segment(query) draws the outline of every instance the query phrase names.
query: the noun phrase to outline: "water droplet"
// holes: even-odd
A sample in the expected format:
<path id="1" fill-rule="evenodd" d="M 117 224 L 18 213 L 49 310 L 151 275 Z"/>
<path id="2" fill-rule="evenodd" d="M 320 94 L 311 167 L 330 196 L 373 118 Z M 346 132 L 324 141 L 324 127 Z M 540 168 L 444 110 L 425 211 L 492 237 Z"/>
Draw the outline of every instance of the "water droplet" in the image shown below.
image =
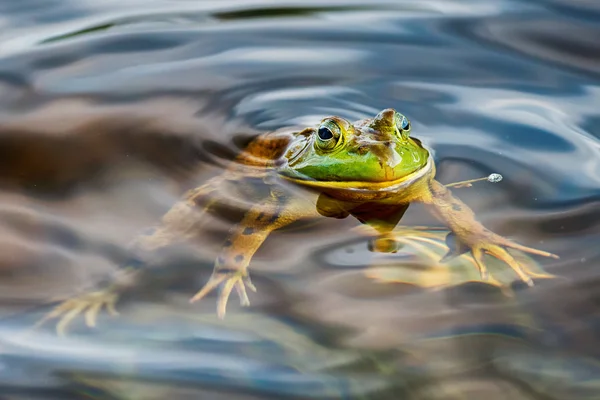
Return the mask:
<path id="1" fill-rule="evenodd" d="M 487 179 L 489 182 L 494 183 L 500 182 L 503 178 L 502 175 L 495 173 L 493 173 L 489 175 Z"/>

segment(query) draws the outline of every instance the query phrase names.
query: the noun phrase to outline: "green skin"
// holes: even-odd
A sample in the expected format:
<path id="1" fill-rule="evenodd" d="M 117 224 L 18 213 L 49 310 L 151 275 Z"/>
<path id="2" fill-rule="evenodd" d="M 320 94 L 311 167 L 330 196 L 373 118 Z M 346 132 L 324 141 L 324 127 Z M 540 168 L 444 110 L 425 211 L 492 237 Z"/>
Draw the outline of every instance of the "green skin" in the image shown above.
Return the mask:
<path id="1" fill-rule="evenodd" d="M 290 147 L 307 145 L 299 155 L 292 152 L 285 155 L 289 163 L 279 171 L 285 175 L 323 182 L 389 182 L 403 178 L 424 167 L 428 161 L 429 152 L 409 136 L 410 124 L 405 117 L 391 110 L 386 110 L 378 115 L 373 121 L 365 120 L 352 124 L 345 120 L 335 117 L 328 118 L 321 123 L 318 129 L 325 129 L 334 135 L 331 139 L 323 140 L 311 129 L 296 135 Z"/>
<path id="2" fill-rule="evenodd" d="M 392 109 L 385 109 L 373 118 L 352 123 L 340 117 L 327 117 L 317 126 L 299 130 L 285 129 L 257 136 L 224 174 L 189 192 L 166 214 L 152 233 L 139 236 L 132 247 L 138 255 L 150 254 L 155 250 L 172 245 L 176 242 L 193 240 L 202 221 L 202 215 L 224 202 L 218 196 L 220 186 L 236 179 L 237 185 L 251 194 L 261 193 L 261 198 L 248 207 L 240 223 L 233 227 L 216 260 L 213 273 L 208 282 L 190 301 L 197 301 L 218 287 L 222 288 L 217 301 L 217 315 L 224 318 L 228 297 L 235 289 L 244 307 L 250 304 L 246 289 L 256 290 L 249 277 L 248 266 L 254 254 L 272 232 L 300 219 L 322 216 L 337 218 L 352 216 L 370 229 L 368 235 L 376 237 L 372 244 L 373 251 L 394 252 L 397 248 L 393 238 L 393 231 L 411 202 L 421 202 L 448 227 L 456 239 L 456 246 L 448 252 L 447 258 L 467 252 L 471 253 L 484 281 L 490 279 L 483 257 L 488 254 L 507 263 L 525 283 L 531 285 L 536 274 L 520 265 L 506 249 L 510 248 L 538 255 L 557 258 L 554 254 L 519 245 L 488 230 L 479 223 L 468 206 L 453 196 L 449 189 L 435 180 L 435 166 L 429 153 L 419 140 L 410 137 L 410 121 Z M 52 318 L 60 318 L 57 328 L 60 334 L 77 314 L 84 313 L 87 325 L 94 326 L 97 314 L 103 307 L 115 315 L 114 306 L 120 292 L 136 281 L 140 270 L 126 266 L 109 286 L 65 301 L 52 310 L 40 323 Z M 301 195 L 289 186 L 307 189 Z M 273 172 L 282 179 L 273 181 Z"/>

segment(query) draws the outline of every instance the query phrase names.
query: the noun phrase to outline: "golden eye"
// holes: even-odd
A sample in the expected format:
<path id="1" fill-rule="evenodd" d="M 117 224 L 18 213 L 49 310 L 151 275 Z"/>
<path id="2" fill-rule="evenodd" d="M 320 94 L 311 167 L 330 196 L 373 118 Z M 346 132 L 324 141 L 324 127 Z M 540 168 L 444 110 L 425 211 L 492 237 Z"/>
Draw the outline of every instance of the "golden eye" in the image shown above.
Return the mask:
<path id="1" fill-rule="evenodd" d="M 396 127 L 398 131 L 399 134 L 404 138 L 408 138 L 410 132 L 411 126 L 410 122 L 407 117 L 399 113 L 396 113 L 396 118 L 395 116 L 396 123 Z"/>
<path id="2" fill-rule="evenodd" d="M 335 120 L 326 120 L 322 122 L 317 131 L 317 138 L 316 143 L 319 148 L 323 150 L 330 150 L 336 147 L 339 142 L 342 135 L 341 129 Z"/>
<path id="3" fill-rule="evenodd" d="M 407 117 L 399 113 L 397 113 L 396 116 L 396 125 L 400 131 L 409 131 L 411 127 L 410 122 Z"/>

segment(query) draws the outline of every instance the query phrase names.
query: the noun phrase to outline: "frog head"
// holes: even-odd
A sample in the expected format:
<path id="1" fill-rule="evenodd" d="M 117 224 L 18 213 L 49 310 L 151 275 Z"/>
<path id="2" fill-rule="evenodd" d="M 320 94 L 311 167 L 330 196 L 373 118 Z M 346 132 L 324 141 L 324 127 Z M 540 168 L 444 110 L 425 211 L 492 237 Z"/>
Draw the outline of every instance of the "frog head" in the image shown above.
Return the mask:
<path id="1" fill-rule="evenodd" d="M 428 164 L 429 153 L 421 144 L 419 140 L 410 137 L 411 124 L 407 118 L 393 109 L 385 109 L 372 118 L 360 120 L 353 123 L 345 119 L 335 116 L 324 118 L 318 126 L 306 128 L 294 134 L 291 142 L 284 156 L 284 165 L 280 170 L 283 175 L 296 181 L 313 186 L 327 186 L 339 188 L 366 187 L 382 187 L 400 182 Z"/>

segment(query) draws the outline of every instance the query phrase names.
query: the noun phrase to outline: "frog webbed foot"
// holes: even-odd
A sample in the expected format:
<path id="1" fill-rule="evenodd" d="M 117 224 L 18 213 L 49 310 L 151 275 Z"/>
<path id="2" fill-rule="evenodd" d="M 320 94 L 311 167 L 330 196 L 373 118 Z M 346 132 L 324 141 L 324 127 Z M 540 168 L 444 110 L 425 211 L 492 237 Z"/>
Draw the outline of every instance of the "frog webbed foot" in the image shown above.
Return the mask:
<path id="1" fill-rule="evenodd" d="M 252 283 L 247 269 L 235 269 L 217 268 L 213 273 L 203 288 L 195 295 L 190 300 L 190 304 L 203 298 L 214 289 L 220 286 L 217 303 L 217 315 L 221 320 L 225 316 L 228 299 L 234 288 L 240 299 L 241 306 L 249 306 L 250 302 L 247 294 L 246 287 L 256 293 L 256 288 Z"/>
<path id="2" fill-rule="evenodd" d="M 504 262 L 511 267 L 521 280 L 529 286 L 534 286 L 532 278 L 535 278 L 537 274 L 527 269 L 524 269 L 520 264 L 508 251 L 509 248 L 536 255 L 558 259 L 560 257 L 548 252 L 521 245 L 489 231 L 484 235 L 480 235 L 466 242 L 456 242 L 457 250 L 454 250 L 455 254 L 461 254 L 466 251 L 470 250 L 483 280 L 489 279 L 489 274 L 484 259 L 485 254 L 490 255 Z M 450 252 L 446 257 L 448 257 L 453 251 L 452 248 Z"/>
<path id="3" fill-rule="evenodd" d="M 114 307 L 118 299 L 118 293 L 110 289 L 104 289 L 80 295 L 66 300 L 59 304 L 42 318 L 36 325 L 38 327 L 51 319 L 58 318 L 59 320 L 56 326 L 57 333 L 62 336 L 65 332 L 68 325 L 80 314 L 84 314 L 87 327 L 95 327 L 97 317 L 104 306 L 109 314 L 115 316 L 119 314 Z"/>

